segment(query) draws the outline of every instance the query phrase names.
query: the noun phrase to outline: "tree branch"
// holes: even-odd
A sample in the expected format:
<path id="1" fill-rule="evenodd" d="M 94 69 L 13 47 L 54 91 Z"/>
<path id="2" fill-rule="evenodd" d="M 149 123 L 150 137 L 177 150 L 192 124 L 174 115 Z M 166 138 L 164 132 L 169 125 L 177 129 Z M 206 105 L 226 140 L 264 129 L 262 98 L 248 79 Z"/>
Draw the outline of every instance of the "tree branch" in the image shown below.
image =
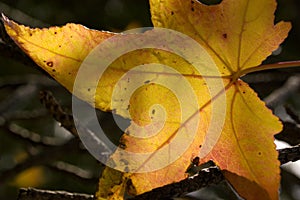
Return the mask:
<path id="1" fill-rule="evenodd" d="M 19 194 L 18 199 L 16 200 L 49 200 L 53 199 L 58 200 L 95 200 L 94 196 L 92 195 L 83 194 L 75 193 L 71 193 L 63 191 L 56 191 L 42 190 L 31 188 L 21 188 Z"/>
<path id="2" fill-rule="evenodd" d="M 279 154 L 279 157 L 278 158 L 281 164 L 282 165 L 288 162 L 294 162 L 300 160 L 300 145 L 298 145 L 290 148 L 280 149 L 278 150 Z"/>
<path id="3" fill-rule="evenodd" d="M 187 193 L 195 191 L 213 184 L 217 184 L 226 179 L 225 178 L 222 173 L 218 168 L 215 167 L 211 168 L 205 169 L 201 171 L 195 176 L 188 178 L 176 183 L 174 183 L 157 188 L 145 193 L 135 196 L 129 200 L 136 200 L 157 199 L 168 199 L 175 196 L 181 196 Z M 290 148 L 282 149 L 278 150 L 279 154 L 278 158 L 281 164 L 284 164 L 290 161 L 294 162 L 300 159 L 300 145 Z"/>
<path id="4" fill-rule="evenodd" d="M 129 200 L 164 199 L 168 199 L 175 196 L 182 196 L 190 192 L 192 192 L 208 186 L 213 184 L 217 184 L 225 180 L 225 179 L 221 171 L 216 167 L 212 167 L 199 171 L 197 175 L 190 177 L 179 182 L 163 186 L 159 188 L 156 188 L 150 191 L 136 196 Z M 18 200 L 45 200 L 54 199 L 58 200 L 62 199 L 67 200 L 87 200 L 95 200 L 95 197 L 91 195 L 84 195 L 73 193 L 62 192 L 42 190 L 33 189 L 29 188 L 30 189 L 21 189 Z M 279 159 L 282 165 L 292 160 L 292 162 L 300 159 L 300 145 L 290 148 L 282 149 L 278 150 L 279 154 Z"/>
<path id="5" fill-rule="evenodd" d="M 61 146 L 57 146 L 45 147 L 44 151 L 38 153 L 29 157 L 22 162 L 18 164 L 12 168 L 2 172 L 0 175 L 0 181 L 1 179 L 0 185 L 4 184 L 7 180 L 11 179 L 18 174 L 28 168 L 39 165 L 42 165 L 53 162 L 53 160 L 57 159 L 63 156 L 65 156 L 65 154 L 60 153 L 63 152 L 69 152 L 67 153 L 83 151 L 81 150 L 80 150 L 79 146 L 81 143 L 79 139 L 77 138 L 73 138 Z"/>
<path id="6" fill-rule="evenodd" d="M 40 94 L 40 100 L 42 104 L 43 104 L 53 117 L 56 121 L 60 122 L 62 127 L 63 127 L 75 136 L 77 137 L 78 135 L 74 122 L 73 117 L 71 114 L 66 113 L 59 103 L 58 102 L 54 97 L 51 92 L 47 91 L 41 91 Z"/>
<path id="7" fill-rule="evenodd" d="M 185 179 L 179 182 L 170 184 L 159 188 L 156 188 L 150 191 L 134 197 L 129 199 L 132 200 L 138 200 L 159 199 L 168 199 L 171 197 L 181 196 L 190 192 L 192 192 L 208 186 L 213 184 L 217 184 L 224 180 L 225 180 L 223 174 L 218 168 L 214 167 L 213 168 L 209 168 L 205 170 L 200 171 L 198 174 L 190 178 Z"/>

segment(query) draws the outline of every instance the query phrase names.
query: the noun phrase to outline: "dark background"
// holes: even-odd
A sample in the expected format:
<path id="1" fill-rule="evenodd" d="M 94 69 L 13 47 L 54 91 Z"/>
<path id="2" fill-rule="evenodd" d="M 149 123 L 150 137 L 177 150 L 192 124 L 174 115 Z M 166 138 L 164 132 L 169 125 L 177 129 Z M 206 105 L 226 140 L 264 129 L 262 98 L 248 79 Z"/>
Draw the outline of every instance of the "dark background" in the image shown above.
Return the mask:
<path id="1" fill-rule="evenodd" d="M 71 100 L 71 95 L 63 88 L 49 79 L 38 69 L 32 66 L 27 66 L 0 53 L 0 199 L 16 199 L 18 188 L 23 187 L 34 187 L 46 189 L 65 190 L 73 192 L 94 193 L 97 188 L 97 180 L 101 171 L 101 165 L 85 151 L 71 150 L 61 152 L 59 156 L 51 156 L 51 151 L 46 155 L 50 157 L 41 162 L 36 161 L 27 166 L 26 170 L 12 171 L 18 163 L 26 162 L 28 158 L 53 147 L 32 142 L 33 138 L 29 139 L 25 137 L 26 133 L 36 136 L 56 138 L 57 144 L 63 143 L 72 136 L 62 128 L 46 111 L 39 101 L 38 94 L 40 90 L 50 90 L 58 100 L 66 109 L 70 110 Z M 152 26 L 150 18 L 149 4 L 147 0 L 105 0 L 67 1 L 54 0 L 50 1 L 32 0 L 0 0 L 0 11 L 10 18 L 27 25 L 34 27 L 46 27 L 56 25 L 63 25 L 69 22 L 78 23 L 94 29 L 120 32 L 127 29 L 146 26 Z M 300 59 L 300 0 L 279 0 L 276 15 L 276 21 L 284 20 L 292 22 L 293 28 L 286 40 L 275 54 L 267 59 L 265 63 Z M 277 89 L 282 87 L 290 77 L 297 77 L 300 70 L 294 68 L 262 72 L 243 77 L 258 93 L 261 98 L 265 98 Z M 282 199 L 300 199 L 300 175 L 296 176 L 290 171 L 283 170 Z M 196 194 L 199 199 L 227 199 L 233 199 L 234 194 L 230 192 L 227 185 L 223 183 L 218 187 L 211 187 L 201 191 L 202 195 Z M 288 104 L 296 114 L 300 113 L 299 88 L 282 101 L 271 108 L 286 121 L 288 118 L 281 107 Z M 110 127 L 111 115 L 100 114 L 102 123 Z M 109 131 L 118 131 L 113 128 Z M 118 141 L 116 136 L 114 140 Z"/>

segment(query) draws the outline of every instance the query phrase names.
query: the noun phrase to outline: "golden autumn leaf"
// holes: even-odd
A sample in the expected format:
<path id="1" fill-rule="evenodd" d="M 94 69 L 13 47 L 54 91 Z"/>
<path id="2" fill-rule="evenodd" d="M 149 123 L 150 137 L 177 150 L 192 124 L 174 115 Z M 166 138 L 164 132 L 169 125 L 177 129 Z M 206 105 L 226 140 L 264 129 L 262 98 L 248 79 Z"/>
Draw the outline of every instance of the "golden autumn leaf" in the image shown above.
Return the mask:
<path id="1" fill-rule="evenodd" d="M 121 199 L 125 190 L 134 195 L 186 178 L 185 171 L 194 157 L 199 156 L 201 164 L 211 159 L 224 171 L 225 176 L 242 197 L 249 199 L 278 199 L 278 192 L 280 177 L 276 151 L 273 142 L 273 135 L 281 130 L 281 124 L 247 84 L 238 79 L 241 75 L 259 70 L 258 65 L 279 46 L 290 30 L 290 24 L 283 21 L 274 26 L 275 0 L 243 0 L 239 1 L 223 0 L 219 5 L 211 6 L 204 5 L 195 0 L 188 1 L 184 0 L 150 0 L 152 19 L 154 26 L 174 30 L 187 35 L 187 37 L 163 30 L 172 37 L 157 37 L 161 32 L 155 29 L 139 34 L 118 34 L 88 29 L 80 25 L 68 24 L 63 27 L 51 27 L 47 29 L 32 29 L 16 23 L 4 17 L 5 28 L 12 39 L 41 67 L 71 92 L 97 108 L 105 111 L 114 110 L 117 114 L 132 119 L 131 123 L 120 141 L 121 145 L 110 158 L 109 163 L 117 169 L 125 171 L 121 173 L 107 167 L 100 181 L 98 198 Z M 95 57 L 101 57 L 100 63 L 108 62 L 109 66 L 103 72 L 98 84 L 94 80 L 100 79 L 99 74 L 92 70 L 85 72 L 80 85 L 74 84 L 83 65 L 93 65 L 96 71 L 101 64 L 94 61 Z M 118 48 L 137 47 L 136 45 L 144 47 L 151 47 L 128 52 L 124 51 L 122 55 L 111 62 L 102 55 L 118 54 Z M 112 38 L 108 46 L 95 50 L 93 56 L 88 55 L 100 44 L 104 43 L 108 38 Z M 190 43 L 190 37 L 204 48 L 195 47 L 194 43 Z M 169 43 L 177 43 L 176 47 L 168 46 Z M 252 195 L 257 193 L 261 194 L 259 198 Z M 133 154 L 124 155 L 124 150 Z M 219 73 L 213 70 L 214 66 Z"/>
<path id="2" fill-rule="evenodd" d="M 17 187 L 38 187 L 42 185 L 45 181 L 45 172 L 43 168 L 39 166 L 35 167 L 33 167 L 26 170 L 17 175 L 16 178 L 10 183 Z"/>

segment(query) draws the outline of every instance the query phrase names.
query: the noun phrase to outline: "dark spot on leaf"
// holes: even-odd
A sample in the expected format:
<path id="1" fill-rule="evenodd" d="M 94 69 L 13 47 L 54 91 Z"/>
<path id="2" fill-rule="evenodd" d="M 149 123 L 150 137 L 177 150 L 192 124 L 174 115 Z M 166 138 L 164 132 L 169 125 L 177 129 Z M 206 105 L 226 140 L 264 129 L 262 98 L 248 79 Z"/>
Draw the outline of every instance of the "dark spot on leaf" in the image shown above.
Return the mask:
<path id="1" fill-rule="evenodd" d="M 129 110 L 130 109 L 130 105 L 128 105 L 126 109 Z"/>
<path id="2" fill-rule="evenodd" d="M 127 90 L 126 86 L 124 89 L 125 90 Z"/>
<path id="3" fill-rule="evenodd" d="M 52 69 L 52 72 L 56 72 L 56 70 L 54 69 Z"/>
<path id="4" fill-rule="evenodd" d="M 61 46 L 62 45 L 59 45 L 59 49 Z"/>
<path id="5" fill-rule="evenodd" d="M 71 38 L 73 38 L 72 34 L 70 37 Z"/>
<path id="6" fill-rule="evenodd" d="M 191 11 L 194 12 L 194 8 L 192 6 Z"/>
<path id="7" fill-rule="evenodd" d="M 87 89 L 89 93 L 91 90 L 89 87 L 88 89 Z"/>
<path id="8" fill-rule="evenodd" d="M 174 15 L 174 13 L 175 12 L 171 11 L 171 15 Z"/>
<path id="9" fill-rule="evenodd" d="M 56 30 L 54 33 L 55 34 L 57 34 Z"/>
<path id="10" fill-rule="evenodd" d="M 53 63 L 54 62 L 50 61 L 46 63 L 48 67 L 53 67 Z"/>
<path id="11" fill-rule="evenodd" d="M 129 171 L 129 169 L 127 165 L 124 169 L 124 171 L 128 173 Z"/>
<path id="12" fill-rule="evenodd" d="M 258 152 L 258 155 L 261 155 L 261 152 Z"/>
<path id="13" fill-rule="evenodd" d="M 120 142 L 119 145 L 119 146 L 121 149 L 125 149 L 126 147 L 126 145 Z"/>
<path id="14" fill-rule="evenodd" d="M 129 163 L 127 160 L 122 158 L 121 160 L 120 158 L 120 162 L 122 162 L 126 165 L 130 164 Z"/>
<path id="15" fill-rule="evenodd" d="M 67 73 L 70 75 L 71 75 L 71 72 Z"/>
<path id="16" fill-rule="evenodd" d="M 152 112 L 153 116 L 155 113 L 155 109 L 153 109 Z"/>
<path id="17" fill-rule="evenodd" d="M 222 0 L 198 0 L 198 2 L 200 2 L 206 5 L 216 5 L 220 3 L 221 3 Z"/>
<path id="18" fill-rule="evenodd" d="M 192 1 L 191 0 L 191 4 L 194 4 L 196 2 Z"/>
<path id="19" fill-rule="evenodd" d="M 28 34 L 31 36 L 32 36 L 32 33 Z"/>
<path id="20" fill-rule="evenodd" d="M 245 94 L 247 92 L 244 91 L 241 93 Z"/>
<path id="21" fill-rule="evenodd" d="M 201 146 L 203 145 L 199 145 L 199 148 L 203 147 Z"/>
<path id="22" fill-rule="evenodd" d="M 227 34 L 225 33 L 222 35 L 224 39 L 227 39 Z"/>
<path id="23" fill-rule="evenodd" d="M 146 84 L 150 83 L 150 80 L 148 80 L 143 83 Z"/>
<path id="24" fill-rule="evenodd" d="M 192 160 L 192 162 L 193 164 L 197 166 L 198 166 L 200 159 L 198 156 L 196 157 Z"/>

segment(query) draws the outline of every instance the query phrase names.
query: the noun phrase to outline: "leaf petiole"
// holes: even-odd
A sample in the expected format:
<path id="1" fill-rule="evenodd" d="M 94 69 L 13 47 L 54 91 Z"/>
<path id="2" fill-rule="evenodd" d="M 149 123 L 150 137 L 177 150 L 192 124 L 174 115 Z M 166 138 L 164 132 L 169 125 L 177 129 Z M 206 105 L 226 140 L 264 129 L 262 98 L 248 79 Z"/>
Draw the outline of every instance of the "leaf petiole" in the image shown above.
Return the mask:
<path id="1" fill-rule="evenodd" d="M 246 69 L 241 71 L 240 74 L 241 76 L 254 72 L 262 71 L 263 70 L 276 69 L 280 69 L 294 67 L 300 67 L 300 60 L 295 60 L 297 61 L 288 61 L 275 63 L 269 64 L 265 64 L 261 65 L 251 68 Z"/>

